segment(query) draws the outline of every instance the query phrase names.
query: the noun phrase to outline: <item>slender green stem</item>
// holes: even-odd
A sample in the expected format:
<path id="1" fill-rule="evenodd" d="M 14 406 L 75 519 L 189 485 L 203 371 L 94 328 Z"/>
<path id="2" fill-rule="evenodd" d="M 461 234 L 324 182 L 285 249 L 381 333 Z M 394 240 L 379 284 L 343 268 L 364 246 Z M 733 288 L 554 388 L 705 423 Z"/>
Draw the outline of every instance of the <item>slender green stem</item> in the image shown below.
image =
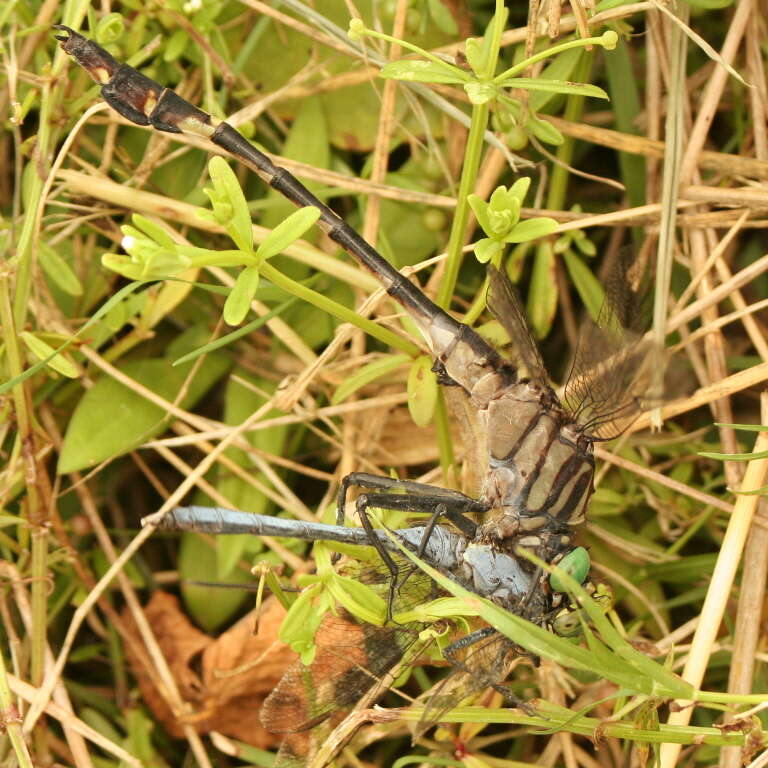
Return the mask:
<path id="1" fill-rule="evenodd" d="M 378 31 L 366 28 L 361 33 L 404 48 L 425 58 L 445 69 L 447 73 L 463 81 L 468 82 L 472 79 L 471 75 L 452 65 L 430 52 L 406 40 L 400 39 Z"/>
<path id="2" fill-rule="evenodd" d="M 18 710 L 14 705 L 8 681 L 4 655 L 0 652 L 0 717 L 10 740 L 19 768 L 33 768 L 33 764 L 22 733 L 22 718 Z"/>
<path id="3" fill-rule="evenodd" d="M 30 591 L 31 597 L 32 626 L 30 664 L 30 676 L 33 684 L 38 686 L 43 682 L 47 629 L 47 602 L 49 590 L 48 571 L 48 544 L 49 534 L 47 526 L 40 526 L 34 530 L 31 540 L 32 546 L 31 571 L 32 579 Z"/>
<path id="4" fill-rule="evenodd" d="M 567 50 L 574 48 L 583 48 L 595 45 L 605 46 L 609 48 L 614 47 L 617 38 L 615 32 L 609 32 L 598 37 L 572 40 L 541 51 L 510 68 L 493 78 L 493 83 L 499 83 L 524 71 L 533 64 Z"/>
<path id="5" fill-rule="evenodd" d="M 467 198 L 474 188 L 482 154 L 484 138 L 490 112 L 490 103 L 486 103 L 473 105 L 472 117 L 466 147 L 456 207 L 448 245 L 445 272 L 438 291 L 437 304 L 443 308 L 448 308 L 452 299 L 463 257 L 462 251 L 470 209 Z M 485 63 L 485 69 L 480 78 L 490 80 L 497 66 L 502 30 L 502 21 L 506 16 L 503 0 L 497 0 L 488 57 Z"/>
<path id="6" fill-rule="evenodd" d="M 263 276 L 279 287 L 326 312 L 344 322 L 349 322 L 383 343 L 412 356 L 419 354 L 421 350 L 414 344 L 406 340 L 389 330 L 366 318 L 361 317 L 353 310 L 340 304 L 288 277 L 265 261 L 260 267 L 260 271 Z"/>
<path id="7" fill-rule="evenodd" d="M 441 308 L 448 308 L 452 299 L 462 261 L 464 240 L 470 209 L 467 199 L 474 187 L 482 153 L 484 135 L 489 115 L 489 104 L 474 105 L 472 116 L 455 212 L 447 250 L 445 273 L 441 282 L 436 301 Z"/>

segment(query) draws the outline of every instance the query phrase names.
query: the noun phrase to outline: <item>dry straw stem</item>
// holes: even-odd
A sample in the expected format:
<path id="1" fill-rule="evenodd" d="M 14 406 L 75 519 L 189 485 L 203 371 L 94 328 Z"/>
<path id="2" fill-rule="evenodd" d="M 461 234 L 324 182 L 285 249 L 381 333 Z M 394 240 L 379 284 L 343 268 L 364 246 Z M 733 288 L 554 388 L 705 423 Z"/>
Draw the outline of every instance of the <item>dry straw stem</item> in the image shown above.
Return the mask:
<path id="1" fill-rule="evenodd" d="M 768 458 L 758 458 L 749 462 L 734 504 L 734 510 L 727 527 L 712 575 L 710 585 L 699 617 L 698 624 L 683 672 L 681 677 L 697 688 L 701 686 L 732 590 L 737 570 L 760 498 L 754 492 L 764 485 L 768 466 Z M 681 745 L 665 743 L 661 749 L 661 768 L 671 768 L 676 765 Z M 683 709 L 671 713 L 668 720 L 669 725 L 685 726 L 689 723 L 692 713 L 690 702 L 678 702 Z M 753 453 L 759 454 L 768 450 L 768 431 L 761 431 L 755 441 Z M 768 425 L 768 394 L 761 395 L 761 420 L 764 425 Z"/>

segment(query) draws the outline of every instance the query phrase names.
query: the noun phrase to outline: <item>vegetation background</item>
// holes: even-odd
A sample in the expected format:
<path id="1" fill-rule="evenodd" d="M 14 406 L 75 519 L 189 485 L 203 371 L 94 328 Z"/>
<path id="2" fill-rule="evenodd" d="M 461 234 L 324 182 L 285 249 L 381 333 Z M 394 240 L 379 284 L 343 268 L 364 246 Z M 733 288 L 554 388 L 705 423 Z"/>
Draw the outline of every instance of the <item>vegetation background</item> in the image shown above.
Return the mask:
<path id="1" fill-rule="evenodd" d="M 235 332 L 222 319 L 225 299 L 243 271 L 221 265 L 219 252 L 233 247 L 219 227 L 195 214 L 206 200 L 208 148 L 203 141 L 134 127 L 99 104 L 97 87 L 57 47 L 49 25 L 64 22 L 257 141 L 377 245 L 398 268 L 411 267 L 425 290 L 500 338 L 483 311 L 484 268 L 469 250 L 452 276 L 461 247 L 483 238 L 464 193 L 488 200 L 495 187 L 532 177 L 520 216 L 553 218 L 557 232 L 535 242 L 512 243 L 503 253 L 555 381 L 562 382 L 586 312 L 599 306 L 606 267 L 623 247 L 657 260 L 655 333 L 691 373 L 687 394 L 663 405 L 664 428 L 652 433 L 644 416 L 619 440 L 601 447 L 597 487 L 583 538 L 591 553 L 595 580 L 611 585 L 615 602 L 585 650 L 585 670 L 554 648 L 538 669 L 522 663 L 514 684 L 525 697 L 541 697 L 543 718 L 529 720 L 489 697 L 464 708 L 414 748 L 407 737 L 409 716 L 365 725 L 338 765 L 592 766 L 765 764 L 765 697 L 746 695 L 767 690 L 764 613 L 768 520 L 759 497 L 766 467 L 764 433 L 741 431 L 732 425 L 768 423 L 758 395 L 768 375 L 766 244 L 768 153 L 766 0 L 510 4 L 493 75 L 559 43 L 616 32 L 618 44 L 568 47 L 525 68 L 520 77 L 592 84 L 606 93 L 562 85 L 542 92 L 521 81 L 486 100 L 457 83 L 378 78 L 378 62 L 404 57 L 403 47 L 368 35 L 360 52 L 344 35 L 350 18 L 441 55 L 464 73 L 473 71 L 464 39 L 482 36 L 494 12 L 493 3 L 396 0 L 363 3 L 237 0 L 99 3 L 8 0 L 0 7 L 0 322 L 2 326 L 0 521 L 2 646 L 0 764 L 128 766 L 272 764 L 275 739 L 260 728 L 257 707 L 293 656 L 273 644 L 284 613 L 278 601 L 266 601 L 254 636 L 251 592 L 190 584 L 189 580 L 254 584 L 253 562 L 282 567 L 284 582 L 314 569 L 311 549 L 293 542 L 138 531 L 141 517 L 186 500 L 306 519 L 328 519 L 340 477 L 355 469 L 455 485 L 466 447 L 446 411 L 408 321 L 367 274 L 313 230 L 269 262 L 295 284 L 377 320 L 378 338 L 365 335 L 353 312 L 344 323 L 272 282 L 262 279 Z M 120 249 L 134 213 L 145 217 L 132 232 L 192 245 L 210 255 L 185 270 L 132 274 Z M 291 205 L 239 168 L 257 244 L 292 211 Z M 682 697 L 678 673 L 692 684 L 699 706 L 678 711 L 668 700 Z M 414 696 L 440 676 L 440 670 L 418 670 L 403 690 Z M 467 128 L 483 109 L 492 138 Z"/>

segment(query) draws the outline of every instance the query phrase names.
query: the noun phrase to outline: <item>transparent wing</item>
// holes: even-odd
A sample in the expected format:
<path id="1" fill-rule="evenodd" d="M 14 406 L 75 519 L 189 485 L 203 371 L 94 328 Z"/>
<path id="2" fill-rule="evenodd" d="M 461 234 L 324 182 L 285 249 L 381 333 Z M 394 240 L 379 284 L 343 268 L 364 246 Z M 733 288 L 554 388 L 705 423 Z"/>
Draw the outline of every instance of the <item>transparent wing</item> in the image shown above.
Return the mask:
<path id="1" fill-rule="evenodd" d="M 520 378 L 527 377 L 548 384 L 549 379 L 537 346 L 525 319 L 525 313 L 517 294 L 509 279 L 505 273 L 490 265 L 488 269 L 489 285 L 487 299 L 487 307 L 511 337 L 513 352 L 513 364 L 520 369 Z"/>
<path id="2" fill-rule="evenodd" d="M 603 440 L 618 436 L 641 411 L 660 401 L 661 393 L 649 393 L 654 371 L 664 364 L 664 352 L 643 335 L 650 322 L 650 283 L 643 278 L 639 263 L 626 254 L 620 254 L 605 281 L 605 297 L 597 320 L 587 319 L 581 327 L 575 356 L 564 390 L 564 404 L 587 434 Z"/>

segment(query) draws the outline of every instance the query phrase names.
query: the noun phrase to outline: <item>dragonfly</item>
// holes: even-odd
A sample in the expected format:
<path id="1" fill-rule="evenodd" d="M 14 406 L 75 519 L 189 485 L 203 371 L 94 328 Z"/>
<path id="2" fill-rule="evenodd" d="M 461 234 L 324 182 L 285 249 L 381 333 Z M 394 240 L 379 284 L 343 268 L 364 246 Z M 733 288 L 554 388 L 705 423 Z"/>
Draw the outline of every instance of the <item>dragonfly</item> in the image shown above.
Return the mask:
<path id="1" fill-rule="evenodd" d="M 355 471 L 340 482 L 336 526 L 325 526 L 234 511 L 196 507 L 175 509 L 162 524 L 167 527 L 222 533 L 245 532 L 373 546 L 383 566 L 360 579 L 387 583 L 387 620 L 383 627 L 362 627 L 346 612 L 326 619 L 318 632 L 321 646 L 311 667 L 294 666 L 266 703 L 262 719 L 269 730 L 297 737 L 360 699 L 373 682 L 394 668 L 423 628 L 417 621 L 400 625 L 393 619 L 411 605 L 405 596 L 423 582 L 422 599 L 436 590 L 404 563 L 401 547 L 406 547 L 452 580 L 515 614 L 550 628 L 568 598 L 553 587 L 547 573 L 519 555 L 521 547 L 547 564 L 569 564 L 578 581 L 588 581 L 588 555 L 575 541 L 593 491 L 594 443 L 614 437 L 642 406 L 644 345 L 639 335 L 625 333 L 620 302 L 608 300 L 599 320 L 584 335 L 561 399 L 555 392 L 512 285 L 504 272 L 490 266 L 487 307 L 508 333 L 512 347 L 503 354 L 477 332 L 441 308 L 396 269 L 333 210 L 226 122 L 210 115 L 113 56 L 95 42 L 68 27 L 55 25 L 60 46 L 99 84 L 102 98 L 128 121 L 164 132 L 196 134 L 229 153 L 297 206 L 314 206 L 319 212 L 318 224 L 330 239 L 371 272 L 414 321 L 434 359 L 439 382 L 458 396 L 471 418 L 474 441 L 484 456 L 482 486 L 476 495 L 406 480 Z M 506 659 L 519 648 L 487 625 L 450 644 L 443 654 L 469 690 L 491 686 L 519 704 L 502 683 Z M 426 514 L 429 522 L 389 533 L 372 525 L 370 509 Z M 347 498 L 352 488 L 361 490 L 354 503 L 362 529 L 344 526 Z M 446 694 L 428 704 L 436 718 L 452 699 Z M 288 764 L 303 764 L 296 745 L 284 749 Z"/>

